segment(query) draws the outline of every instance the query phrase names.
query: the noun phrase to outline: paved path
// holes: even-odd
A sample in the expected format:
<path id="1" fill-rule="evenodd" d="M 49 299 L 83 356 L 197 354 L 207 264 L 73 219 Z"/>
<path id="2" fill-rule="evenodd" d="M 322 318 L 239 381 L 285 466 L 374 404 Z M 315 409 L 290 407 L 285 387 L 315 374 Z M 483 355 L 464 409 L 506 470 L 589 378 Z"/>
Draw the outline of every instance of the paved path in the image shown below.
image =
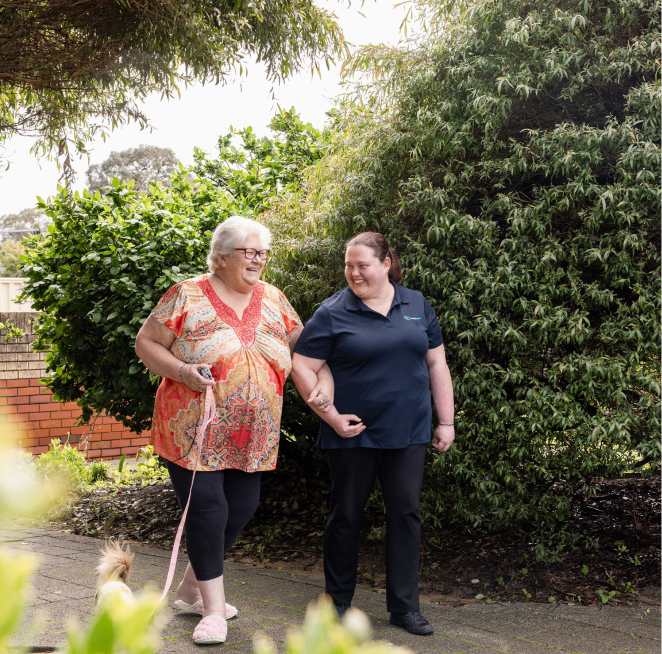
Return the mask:
<path id="1" fill-rule="evenodd" d="M 415 637 L 389 625 L 384 595 L 359 588 L 353 604 L 371 616 L 375 637 L 411 647 L 415 652 L 456 654 L 467 652 L 482 654 L 498 652 L 516 652 L 520 654 L 549 654 L 553 652 L 572 652 L 582 654 L 660 654 L 660 612 L 656 610 L 518 604 L 472 605 L 456 609 L 424 603 L 421 610 L 436 627 L 436 634 L 429 637 Z M 41 563 L 35 577 L 30 617 L 43 613 L 45 622 L 40 635 L 32 640 L 32 646 L 56 646 L 63 643 L 67 618 L 74 616 L 82 620 L 91 614 L 96 577 L 94 572 L 101 542 L 96 539 L 36 529 L 0 527 L 0 540 L 4 547 L 38 553 Z M 206 646 L 203 651 L 219 650 L 251 652 L 253 635 L 260 632 L 282 643 L 288 629 L 302 624 L 306 606 L 323 592 L 322 582 L 304 576 L 230 563 L 226 566 L 226 587 L 229 601 L 239 608 L 239 617 L 231 621 L 227 642 L 224 646 Z M 198 617 L 166 608 L 161 651 L 166 654 L 186 654 L 200 651 L 190 637 Z M 133 545 L 136 555 L 131 584 L 134 590 L 149 585 L 158 589 L 163 585 L 169 552 L 152 547 Z M 186 559 L 180 556 L 179 570 L 183 572 Z"/>

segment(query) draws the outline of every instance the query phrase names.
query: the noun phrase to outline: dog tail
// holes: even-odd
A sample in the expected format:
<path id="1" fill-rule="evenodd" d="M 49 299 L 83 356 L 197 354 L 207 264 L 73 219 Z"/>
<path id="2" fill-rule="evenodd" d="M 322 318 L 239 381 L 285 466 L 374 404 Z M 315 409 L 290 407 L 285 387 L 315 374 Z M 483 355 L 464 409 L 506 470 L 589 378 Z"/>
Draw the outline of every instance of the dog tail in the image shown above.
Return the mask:
<path id="1" fill-rule="evenodd" d="M 117 580 L 126 583 L 129 577 L 134 557 L 129 546 L 123 546 L 117 541 L 112 541 L 103 548 L 100 562 L 96 569 L 99 574 L 99 585 L 108 581 Z"/>

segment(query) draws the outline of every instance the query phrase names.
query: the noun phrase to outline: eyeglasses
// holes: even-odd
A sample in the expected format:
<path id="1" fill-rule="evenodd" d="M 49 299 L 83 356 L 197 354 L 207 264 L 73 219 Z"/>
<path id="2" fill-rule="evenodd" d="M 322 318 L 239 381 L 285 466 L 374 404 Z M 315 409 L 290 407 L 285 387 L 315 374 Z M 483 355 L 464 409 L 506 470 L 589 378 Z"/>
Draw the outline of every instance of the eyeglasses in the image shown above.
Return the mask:
<path id="1" fill-rule="evenodd" d="M 257 257 L 262 261 L 268 261 L 271 257 L 271 251 L 268 249 L 258 250 L 254 248 L 235 248 L 235 250 L 244 251 L 246 259 L 253 260 Z"/>

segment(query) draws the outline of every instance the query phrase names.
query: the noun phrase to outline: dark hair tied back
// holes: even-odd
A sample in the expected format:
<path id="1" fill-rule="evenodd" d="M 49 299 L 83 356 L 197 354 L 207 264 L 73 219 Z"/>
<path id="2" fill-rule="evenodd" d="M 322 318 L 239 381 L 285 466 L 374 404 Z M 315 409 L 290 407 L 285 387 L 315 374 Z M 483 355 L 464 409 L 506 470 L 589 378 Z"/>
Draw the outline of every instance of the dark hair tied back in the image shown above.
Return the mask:
<path id="1" fill-rule="evenodd" d="M 364 232 L 356 235 L 349 240 L 346 244 L 346 249 L 352 246 L 364 245 L 371 248 L 374 252 L 376 257 L 383 263 L 387 257 L 391 260 L 391 264 L 388 275 L 389 280 L 398 283 L 402 280 L 402 273 L 400 261 L 395 253 L 389 245 L 387 240 L 382 234 L 374 232 Z"/>

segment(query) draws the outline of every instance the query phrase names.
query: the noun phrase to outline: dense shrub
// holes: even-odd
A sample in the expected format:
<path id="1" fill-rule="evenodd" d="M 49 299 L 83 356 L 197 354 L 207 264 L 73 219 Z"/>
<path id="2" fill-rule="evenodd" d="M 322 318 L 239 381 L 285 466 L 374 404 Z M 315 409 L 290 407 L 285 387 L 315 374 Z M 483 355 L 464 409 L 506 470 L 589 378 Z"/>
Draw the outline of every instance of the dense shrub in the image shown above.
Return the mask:
<path id="1" fill-rule="evenodd" d="M 89 479 L 90 483 L 105 482 L 111 477 L 111 465 L 102 459 L 93 460 L 89 465 Z"/>
<path id="2" fill-rule="evenodd" d="M 218 156 L 214 159 L 196 148 L 194 154 L 195 165 L 193 169 L 199 178 L 211 181 L 215 188 L 229 192 L 243 208 L 245 212 L 258 214 L 266 209 L 276 195 L 294 193 L 299 190 L 307 168 L 320 159 L 334 139 L 334 133 L 331 129 L 318 130 L 309 123 L 304 123 L 292 107 L 289 111 L 281 110 L 275 114 L 269 126 L 273 134 L 272 138 L 258 136 L 252 127 L 233 129 L 218 139 Z M 241 144 L 235 146 L 239 138 Z"/>
<path id="3" fill-rule="evenodd" d="M 86 465 L 85 455 L 76 448 L 67 443 L 61 443 L 57 438 L 50 442 L 48 451 L 43 453 L 35 458 L 32 463 L 35 469 L 41 476 L 52 479 L 59 478 L 77 488 L 90 481 L 90 471 Z"/>
<path id="4" fill-rule="evenodd" d="M 340 109 L 339 129 L 344 135 L 311 176 L 308 197 L 280 208 L 273 220 L 315 217 L 317 230 L 302 236 L 297 248 L 275 265 L 282 287 L 305 319 L 324 298 L 342 286 L 342 241 L 353 233 L 368 229 L 384 231 L 402 259 L 406 285 L 424 292 L 441 320 L 456 393 L 456 446 L 434 461 L 433 489 L 437 515 L 495 529 L 530 523 L 550 526 L 568 515 L 573 489 L 596 475 L 614 475 L 628 469 L 659 466 L 659 263 L 660 169 L 659 2 L 627 0 L 579 1 L 506 0 L 471 3 L 416 3 L 429 28 L 401 49 L 365 48 L 348 65 L 362 76 Z"/>

